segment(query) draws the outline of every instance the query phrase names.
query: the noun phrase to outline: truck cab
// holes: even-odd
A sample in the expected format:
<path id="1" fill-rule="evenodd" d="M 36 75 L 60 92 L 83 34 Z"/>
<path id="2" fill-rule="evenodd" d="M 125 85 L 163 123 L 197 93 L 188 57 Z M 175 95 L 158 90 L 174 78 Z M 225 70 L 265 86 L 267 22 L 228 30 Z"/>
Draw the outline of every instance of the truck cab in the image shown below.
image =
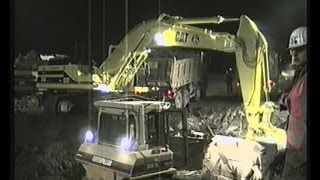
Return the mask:
<path id="1" fill-rule="evenodd" d="M 133 100 L 126 99 L 125 101 L 117 100 L 106 100 L 96 101 L 94 104 L 99 110 L 96 133 L 88 131 L 84 142 L 80 147 L 76 157 L 77 161 L 81 163 L 86 170 L 88 179 L 121 179 L 125 178 L 132 179 L 137 179 L 150 177 L 162 174 L 169 175 L 180 169 L 191 170 L 201 170 L 206 147 L 211 141 L 204 133 L 195 135 L 187 131 L 186 111 L 182 109 L 172 109 L 170 103 L 157 101 Z M 197 158 L 190 156 L 192 154 L 198 154 Z"/>

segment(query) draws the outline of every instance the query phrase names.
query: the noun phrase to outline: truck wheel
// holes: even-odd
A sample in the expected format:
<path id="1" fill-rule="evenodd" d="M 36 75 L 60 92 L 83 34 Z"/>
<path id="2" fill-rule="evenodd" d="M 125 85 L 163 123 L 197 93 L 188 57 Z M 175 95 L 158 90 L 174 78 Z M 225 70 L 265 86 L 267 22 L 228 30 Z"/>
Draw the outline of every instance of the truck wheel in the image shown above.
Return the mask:
<path id="1" fill-rule="evenodd" d="M 40 108 L 40 97 L 36 96 L 29 96 L 27 97 L 28 99 L 28 110 L 36 110 Z"/>
<path id="2" fill-rule="evenodd" d="M 14 98 L 14 107 L 15 111 L 19 111 L 23 112 L 34 111 L 39 109 L 41 104 L 41 100 L 40 96 L 34 95 L 27 95 L 29 96 L 24 96 L 20 98 Z"/>
<path id="3" fill-rule="evenodd" d="M 181 90 L 179 90 L 176 92 L 175 101 L 175 107 L 178 108 L 183 108 L 184 104 L 183 99 L 184 99 L 182 95 Z"/>
<path id="4" fill-rule="evenodd" d="M 69 113 L 71 111 L 72 107 L 73 106 L 71 102 L 67 100 L 59 100 L 57 104 L 57 112 L 60 113 Z"/>

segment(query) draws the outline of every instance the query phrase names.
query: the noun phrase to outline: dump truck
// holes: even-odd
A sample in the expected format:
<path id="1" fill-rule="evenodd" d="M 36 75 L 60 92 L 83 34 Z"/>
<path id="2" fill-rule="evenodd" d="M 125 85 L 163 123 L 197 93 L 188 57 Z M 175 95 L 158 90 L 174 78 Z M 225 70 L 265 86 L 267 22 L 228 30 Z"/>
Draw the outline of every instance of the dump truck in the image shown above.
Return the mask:
<path id="1" fill-rule="evenodd" d="M 187 107 L 192 100 L 198 101 L 206 96 L 207 81 L 206 80 L 207 73 L 206 68 L 206 61 L 204 58 L 204 52 L 195 51 L 185 51 L 182 53 L 176 53 L 169 56 L 159 56 L 159 50 L 156 55 L 150 55 L 144 64 L 139 69 L 135 78 L 134 86 L 139 87 L 145 87 L 149 89 L 145 91 L 136 91 L 133 93 L 158 100 L 164 100 L 173 103 L 178 108 Z"/>
<path id="2" fill-rule="evenodd" d="M 94 104 L 98 110 L 97 128 L 87 131 L 84 142 L 80 146 L 76 155 L 76 160 L 83 165 L 86 171 L 86 176 L 90 179 L 142 179 L 175 178 L 188 179 L 187 173 L 181 176 L 185 171 L 200 172 L 198 177 L 193 176 L 189 179 L 199 179 L 203 178 L 214 179 L 262 179 L 268 166 L 265 156 L 275 156 L 285 151 L 287 138 L 285 130 L 275 127 L 270 121 L 276 106 L 269 98 L 270 84 L 266 82 L 269 78 L 268 45 L 266 40 L 253 21 L 243 14 L 239 19 L 239 27 L 235 36 L 196 29 L 197 31 L 189 27 L 182 30 L 188 32 L 192 38 L 195 32 L 199 33 L 199 38 L 196 42 L 206 41 L 209 43 L 203 43 L 201 47 L 228 51 L 236 54 L 236 62 L 241 84 L 241 90 L 246 119 L 248 123 L 245 136 L 240 138 L 218 135 L 209 127 L 207 132 L 199 132 L 191 131 L 186 122 L 186 108 L 172 108 L 170 102 L 159 101 L 133 97 L 127 97 L 112 99 L 96 100 Z M 186 20 L 179 18 L 173 18 L 180 26 L 174 26 L 170 31 L 177 27 L 185 27 L 182 25 L 199 22 L 222 22 L 221 16 L 212 18 Z M 167 38 L 168 43 L 174 44 L 181 43 L 180 35 L 178 39 Z M 190 46 L 187 42 L 184 46 L 192 48 L 197 45 Z M 188 42 L 189 38 L 182 41 Z M 270 153 L 272 148 L 275 153 Z M 206 35 L 206 39 L 200 35 Z M 191 44 L 194 44 L 191 37 Z"/>

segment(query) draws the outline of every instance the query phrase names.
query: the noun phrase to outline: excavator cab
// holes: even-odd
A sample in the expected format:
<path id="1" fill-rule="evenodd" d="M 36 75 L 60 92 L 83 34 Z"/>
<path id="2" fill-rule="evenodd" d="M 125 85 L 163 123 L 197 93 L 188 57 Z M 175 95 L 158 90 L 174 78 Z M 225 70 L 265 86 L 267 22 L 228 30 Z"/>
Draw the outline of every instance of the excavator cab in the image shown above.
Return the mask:
<path id="1" fill-rule="evenodd" d="M 134 179 L 145 178 L 162 174 L 172 174 L 179 169 L 184 169 L 201 170 L 202 167 L 205 145 L 211 141 L 202 133 L 196 135 L 188 133 L 187 129 L 186 112 L 182 109 L 171 109 L 168 102 L 132 100 L 125 99 L 125 101 L 117 100 L 108 101 L 104 100 L 94 102 L 95 106 L 99 109 L 98 123 L 96 132 L 88 131 L 85 138 L 78 151 L 76 158 L 78 162 L 82 163 L 89 179 L 97 179 L 101 178 L 108 179 L 120 179 L 125 178 Z M 190 155 L 193 155 L 198 154 L 195 158 Z"/>

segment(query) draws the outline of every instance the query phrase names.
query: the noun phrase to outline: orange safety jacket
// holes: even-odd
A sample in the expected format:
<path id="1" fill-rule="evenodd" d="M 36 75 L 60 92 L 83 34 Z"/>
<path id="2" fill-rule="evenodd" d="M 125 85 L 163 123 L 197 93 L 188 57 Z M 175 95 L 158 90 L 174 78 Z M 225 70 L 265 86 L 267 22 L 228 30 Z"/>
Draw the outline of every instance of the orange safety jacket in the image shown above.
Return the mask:
<path id="1" fill-rule="evenodd" d="M 303 142 L 304 141 L 306 141 L 307 127 L 307 114 L 306 116 L 307 110 L 307 73 L 302 73 L 295 82 L 287 98 L 287 105 L 289 113 L 289 119 L 287 133 L 287 140 L 289 147 L 287 148 L 291 148 L 300 149 Z"/>

